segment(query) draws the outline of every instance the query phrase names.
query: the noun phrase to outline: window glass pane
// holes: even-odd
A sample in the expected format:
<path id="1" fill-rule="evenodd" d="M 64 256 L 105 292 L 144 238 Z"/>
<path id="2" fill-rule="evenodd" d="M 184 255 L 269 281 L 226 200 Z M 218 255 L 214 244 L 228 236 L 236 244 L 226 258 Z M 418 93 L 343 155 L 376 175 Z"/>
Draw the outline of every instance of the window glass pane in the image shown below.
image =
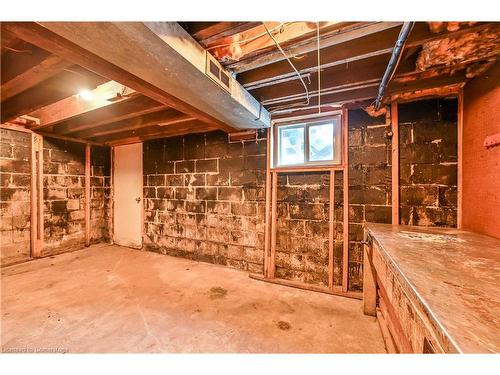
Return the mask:
<path id="1" fill-rule="evenodd" d="M 333 123 L 327 123 L 329 124 L 312 125 L 308 127 L 309 133 L 309 161 L 316 161 L 333 160 L 333 136 L 334 128 Z"/>
<path id="2" fill-rule="evenodd" d="M 304 127 L 296 127 L 292 128 L 279 128 L 279 165 L 286 165 L 299 164 L 304 162 Z"/>

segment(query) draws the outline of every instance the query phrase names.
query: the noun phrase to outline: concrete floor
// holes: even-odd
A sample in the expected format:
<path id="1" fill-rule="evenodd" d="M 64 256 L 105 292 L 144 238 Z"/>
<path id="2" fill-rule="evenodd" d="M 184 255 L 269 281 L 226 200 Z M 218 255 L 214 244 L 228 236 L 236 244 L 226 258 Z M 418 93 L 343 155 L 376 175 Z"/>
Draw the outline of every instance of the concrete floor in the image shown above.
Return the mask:
<path id="1" fill-rule="evenodd" d="M 336 353 L 379 353 L 386 352 L 376 319 L 362 315 L 361 301 L 295 289 L 253 280 L 244 272 L 224 267 L 110 245 L 96 245 L 87 249 L 16 265 L 2 269 L 1 343 L 3 352 L 19 350 L 25 351 L 106 352 L 143 352 Z"/>

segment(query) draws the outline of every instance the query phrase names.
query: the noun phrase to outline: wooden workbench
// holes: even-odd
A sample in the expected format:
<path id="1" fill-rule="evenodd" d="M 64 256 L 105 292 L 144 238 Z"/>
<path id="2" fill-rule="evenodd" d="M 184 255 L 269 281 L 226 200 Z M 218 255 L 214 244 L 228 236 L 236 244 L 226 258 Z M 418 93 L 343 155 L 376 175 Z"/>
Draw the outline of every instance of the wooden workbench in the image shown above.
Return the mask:
<path id="1" fill-rule="evenodd" d="M 405 353 L 481 353 L 500 352 L 500 240 L 475 233 L 453 229 L 367 224 L 365 230 L 364 279 L 364 312 L 369 315 L 377 315 L 389 351 Z"/>

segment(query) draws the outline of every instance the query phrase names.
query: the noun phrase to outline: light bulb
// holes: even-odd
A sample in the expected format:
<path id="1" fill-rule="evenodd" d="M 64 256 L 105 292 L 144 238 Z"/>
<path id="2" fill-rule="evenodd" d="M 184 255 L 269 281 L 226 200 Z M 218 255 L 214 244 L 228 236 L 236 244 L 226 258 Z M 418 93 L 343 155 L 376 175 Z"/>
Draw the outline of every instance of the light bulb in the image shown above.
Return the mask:
<path id="1" fill-rule="evenodd" d="M 81 90 L 78 94 L 79 97 L 86 101 L 89 101 L 93 99 L 93 93 L 89 90 Z"/>

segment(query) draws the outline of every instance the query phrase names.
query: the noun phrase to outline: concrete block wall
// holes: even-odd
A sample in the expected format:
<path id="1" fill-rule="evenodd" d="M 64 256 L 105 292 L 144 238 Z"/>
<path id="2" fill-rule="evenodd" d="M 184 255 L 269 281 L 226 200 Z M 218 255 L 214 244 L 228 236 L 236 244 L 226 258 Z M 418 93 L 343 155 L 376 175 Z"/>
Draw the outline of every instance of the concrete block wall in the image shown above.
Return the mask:
<path id="1" fill-rule="evenodd" d="M 87 198 L 85 194 L 85 144 L 44 137 L 44 243 L 42 255 L 50 255 L 79 249 L 85 246 L 85 203 Z M 110 176 L 111 172 L 110 157 L 110 149 L 106 147 L 91 147 L 91 168 L 90 227 L 91 243 L 106 242 L 110 241 L 111 219 L 111 189 Z"/>
<path id="2" fill-rule="evenodd" d="M 433 226 L 456 227 L 457 221 L 457 98 L 449 99 L 436 99 L 407 103 L 399 105 L 400 159 L 400 192 L 401 224 L 425 226 Z"/>
<path id="3" fill-rule="evenodd" d="M 263 273 L 263 267 L 266 145 L 265 132 L 258 134 L 258 140 L 229 143 L 227 134 L 219 131 L 207 133 L 190 135 L 149 141 L 144 143 L 144 182 L 145 216 L 144 228 L 146 249 L 168 254 L 225 265 L 257 273 Z"/>
<path id="4" fill-rule="evenodd" d="M 389 134 L 391 127 L 384 115 L 377 117 L 369 116 L 363 109 L 354 109 L 348 111 L 349 145 L 349 251 L 348 277 L 350 290 L 361 290 L 363 276 L 363 227 L 365 222 L 391 223 L 391 139 Z"/>
<path id="5" fill-rule="evenodd" d="M 30 258 L 30 222 L 31 218 L 30 211 L 31 157 L 31 134 L 14 130 L 0 129 L 0 197 L 1 231 L 0 237 L 1 253 L 1 264 L 8 264 Z"/>
<path id="6" fill-rule="evenodd" d="M 44 137 L 43 144 L 43 174 L 44 220 L 44 241 L 42 253 L 45 256 L 73 250 L 84 247 L 85 241 L 85 144 Z"/>
<path id="7" fill-rule="evenodd" d="M 280 174 L 278 181 L 276 263 L 276 277 L 286 279 L 323 286 L 328 286 L 329 228 L 329 214 L 330 174 L 326 172 L 309 172 L 307 173 L 294 173 Z M 335 189 L 335 211 L 334 256 L 334 285 L 340 285 L 342 278 L 342 197 L 339 191 Z M 335 178 L 335 187 L 342 186 L 342 173 L 337 172 Z"/>
<path id="8" fill-rule="evenodd" d="M 112 204 L 111 169 L 111 149 L 107 147 L 91 146 L 91 190 L 90 231 L 91 243 L 107 242 L 111 242 L 112 224 Z"/>

